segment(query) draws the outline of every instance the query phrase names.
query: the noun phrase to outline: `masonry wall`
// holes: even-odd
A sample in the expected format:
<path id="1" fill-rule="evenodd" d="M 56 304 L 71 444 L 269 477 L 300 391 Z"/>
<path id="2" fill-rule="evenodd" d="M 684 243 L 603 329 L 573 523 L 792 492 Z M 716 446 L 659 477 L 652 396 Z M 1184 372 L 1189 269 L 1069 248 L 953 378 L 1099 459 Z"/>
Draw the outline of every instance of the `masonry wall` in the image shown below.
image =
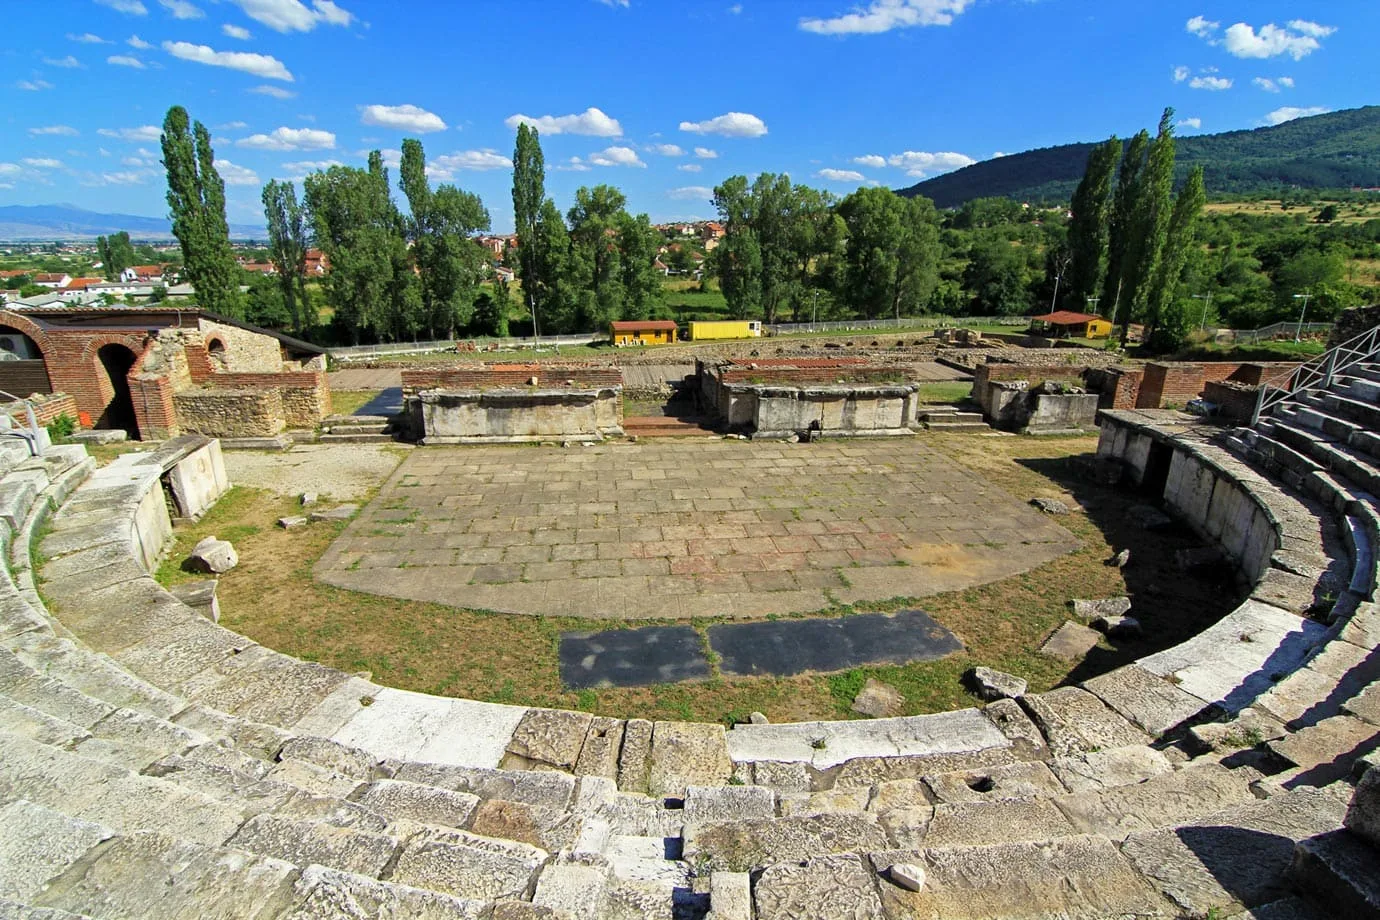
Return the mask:
<path id="1" fill-rule="evenodd" d="M 622 434 L 620 393 L 617 388 L 587 389 L 497 389 L 464 391 L 430 390 L 407 398 L 407 411 L 412 435 L 427 444 L 520 442 L 545 439 L 569 439 L 596 440 Z"/>
<path id="2" fill-rule="evenodd" d="M 277 404 L 281 409 L 286 427 L 299 428 L 315 428 L 331 411 L 331 396 L 327 376 L 324 371 L 309 372 L 257 373 L 216 373 L 206 381 L 211 389 L 229 389 L 238 390 L 261 389 L 274 391 Z"/>
<path id="3" fill-rule="evenodd" d="M 215 322 L 201 316 L 199 323 L 204 352 L 209 352 L 212 341 L 219 341 L 224 347 L 209 358 L 216 372 L 243 373 L 278 373 L 284 369 L 281 346 L 277 339 L 262 334 Z"/>
<path id="4" fill-rule="evenodd" d="M 232 438 L 273 437 L 285 428 L 285 412 L 280 392 L 274 388 L 240 390 L 224 388 L 201 388 L 176 394 L 173 398 L 178 423 L 183 431 L 215 437 Z"/>
<path id="5" fill-rule="evenodd" d="M 40 426 L 46 426 L 65 414 L 74 421 L 77 419 L 78 411 L 75 399 L 68 394 L 59 394 L 38 395 L 30 401 L 33 407 L 35 418 Z M 1 411 L 10 416 L 17 426 L 22 427 L 27 426 L 27 413 L 23 401 L 6 404 Z"/>
<path id="6" fill-rule="evenodd" d="M 526 365 L 484 365 L 466 368 L 426 368 L 401 371 L 402 383 L 405 394 L 427 389 L 450 389 L 457 390 L 534 387 L 543 389 L 570 387 L 581 389 L 595 389 L 605 387 L 621 387 L 623 382 L 622 371 L 615 367 Z"/>
<path id="7" fill-rule="evenodd" d="M 1146 364 L 1143 381 L 1137 399 L 1135 408 L 1163 408 L 1171 406 L 1182 407 L 1192 400 L 1203 396 L 1206 383 L 1230 380 L 1254 386 L 1298 366 L 1296 362 L 1208 362 L 1202 363 L 1167 362 Z"/>

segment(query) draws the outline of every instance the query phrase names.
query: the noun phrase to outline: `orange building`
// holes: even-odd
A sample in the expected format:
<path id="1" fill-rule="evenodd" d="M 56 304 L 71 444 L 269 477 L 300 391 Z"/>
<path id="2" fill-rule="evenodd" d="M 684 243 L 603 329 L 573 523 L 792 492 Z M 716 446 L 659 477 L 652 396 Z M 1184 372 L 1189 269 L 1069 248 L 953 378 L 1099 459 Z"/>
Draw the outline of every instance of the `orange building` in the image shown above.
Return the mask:
<path id="1" fill-rule="evenodd" d="M 677 339 L 677 324 L 670 320 L 635 320 L 633 321 L 616 321 L 611 323 L 611 341 L 616 346 L 651 345 L 676 343 Z"/>

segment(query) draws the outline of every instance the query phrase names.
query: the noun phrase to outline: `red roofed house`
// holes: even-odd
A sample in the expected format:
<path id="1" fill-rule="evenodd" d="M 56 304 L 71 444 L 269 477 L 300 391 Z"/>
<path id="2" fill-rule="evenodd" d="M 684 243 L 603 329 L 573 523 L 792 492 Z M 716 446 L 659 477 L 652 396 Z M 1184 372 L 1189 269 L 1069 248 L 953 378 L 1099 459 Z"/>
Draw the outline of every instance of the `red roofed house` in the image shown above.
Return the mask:
<path id="1" fill-rule="evenodd" d="M 33 275 L 32 283 L 36 285 L 55 290 L 66 287 L 72 280 L 70 276 L 64 273 L 41 273 Z"/>
<path id="2" fill-rule="evenodd" d="M 1057 337 L 1105 338 L 1110 336 L 1113 326 L 1108 320 L 1096 315 L 1079 313 L 1065 310 L 1039 316 L 1032 317 L 1032 322 L 1043 324 Z"/>

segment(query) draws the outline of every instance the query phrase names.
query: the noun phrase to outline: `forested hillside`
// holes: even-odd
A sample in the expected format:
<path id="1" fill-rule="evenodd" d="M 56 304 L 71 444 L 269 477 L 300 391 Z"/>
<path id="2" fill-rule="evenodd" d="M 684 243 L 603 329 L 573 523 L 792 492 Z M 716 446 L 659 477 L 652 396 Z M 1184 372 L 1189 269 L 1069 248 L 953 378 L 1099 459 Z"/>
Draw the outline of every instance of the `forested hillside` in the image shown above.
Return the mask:
<path id="1" fill-rule="evenodd" d="M 1293 188 L 1326 189 L 1380 186 L 1380 105 L 1292 120 L 1278 126 L 1178 139 L 1177 181 L 1181 181 L 1195 165 L 1203 165 L 1209 195 L 1266 196 Z M 1029 151 L 987 161 L 899 190 L 899 195 L 930 197 L 939 208 L 957 207 L 972 199 L 998 196 L 1051 204 L 1067 202 L 1082 175 L 1094 143 L 1080 143 Z"/>

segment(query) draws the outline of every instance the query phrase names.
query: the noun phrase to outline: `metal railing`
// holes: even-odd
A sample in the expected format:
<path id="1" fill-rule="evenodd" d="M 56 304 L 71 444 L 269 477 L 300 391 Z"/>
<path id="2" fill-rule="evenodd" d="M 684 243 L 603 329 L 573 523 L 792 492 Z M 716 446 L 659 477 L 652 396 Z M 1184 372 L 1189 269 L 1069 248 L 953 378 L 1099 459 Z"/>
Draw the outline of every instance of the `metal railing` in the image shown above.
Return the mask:
<path id="1" fill-rule="evenodd" d="M 1285 337 L 1299 337 L 1306 334 L 1330 333 L 1333 323 L 1313 323 L 1279 322 L 1254 330 L 1231 330 L 1233 344 L 1248 344 L 1264 341 L 1269 341 Z"/>
<path id="2" fill-rule="evenodd" d="M 777 335 L 819 332 L 841 332 L 921 328 L 960 327 L 967 325 L 996 325 L 1016 327 L 1028 327 L 1031 319 L 1025 316 L 1010 316 L 960 317 L 944 315 L 911 317 L 871 320 L 861 320 L 767 324 L 763 326 L 764 333 Z"/>
<path id="3" fill-rule="evenodd" d="M 1251 426 L 1256 425 L 1266 412 L 1304 390 L 1329 387 L 1336 376 L 1356 364 L 1376 357 L 1380 352 L 1380 326 L 1376 326 L 1294 369 L 1262 382 L 1258 391 L 1256 405 L 1251 418 Z"/>
<path id="4" fill-rule="evenodd" d="M 404 342 L 334 348 L 327 349 L 328 355 L 334 360 L 346 362 L 381 357 L 445 352 L 455 349 L 459 342 L 468 342 L 480 347 L 495 345 L 503 349 L 518 349 L 564 345 L 583 345 L 607 340 L 607 334 L 576 334 L 572 335 L 542 335 L 538 340 L 528 337 L 455 339 L 420 342 Z"/>
<path id="5" fill-rule="evenodd" d="M 15 403 L 22 403 L 25 409 L 27 429 L 21 429 L 6 427 L 0 428 L 0 435 L 19 437 L 27 443 L 31 456 L 42 456 L 44 448 L 41 432 L 32 403 L 29 399 L 17 397 L 7 392 L 0 390 L 0 397 L 7 398 Z M 6 414 L 7 421 L 12 417 Z"/>

